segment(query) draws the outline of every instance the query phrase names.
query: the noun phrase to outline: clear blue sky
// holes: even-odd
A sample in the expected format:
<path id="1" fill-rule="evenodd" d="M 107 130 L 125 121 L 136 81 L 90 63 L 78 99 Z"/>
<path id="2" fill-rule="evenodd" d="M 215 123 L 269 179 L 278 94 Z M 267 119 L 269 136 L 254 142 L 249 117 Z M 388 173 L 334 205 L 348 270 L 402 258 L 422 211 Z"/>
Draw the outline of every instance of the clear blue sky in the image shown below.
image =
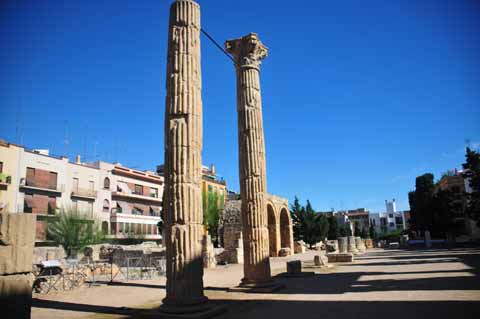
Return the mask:
<path id="1" fill-rule="evenodd" d="M 366 207 L 375 211 L 383 209 L 384 199 L 396 198 L 400 209 L 408 209 L 407 192 L 413 188 L 415 176 L 429 171 L 436 175 L 462 165 L 465 140 L 469 139 L 477 147 L 480 140 L 480 6 L 477 0 L 387 1 L 307 1 L 201 0 L 203 27 L 220 42 L 256 31 L 270 50 L 270 55 L 263 63 L 261 76 L 267 157 L 268 191 L 292 199 L 296 193 L 303 200 L 309 198 L 316 210 Z M 141 169 L 152 169 L 163 161 L 163 136 L 168 9 L 171 1 L 162 0 L 98 1 L 3 0 L 0 5 L 0 101 L 1 115 L 0 138 L 38 148 L 49 148 L 53 154 L 87 154 L 87 160 L 97 158 Z M 204 118 L 204 164 L 215 163 L 218 171 L 227 181 L 230 188 L 238 190 L 238 167 L 235 84 L 234 66 L 203 36 L 202 51 Z M 66 134 L 70 143 L 65 147 Z"/>

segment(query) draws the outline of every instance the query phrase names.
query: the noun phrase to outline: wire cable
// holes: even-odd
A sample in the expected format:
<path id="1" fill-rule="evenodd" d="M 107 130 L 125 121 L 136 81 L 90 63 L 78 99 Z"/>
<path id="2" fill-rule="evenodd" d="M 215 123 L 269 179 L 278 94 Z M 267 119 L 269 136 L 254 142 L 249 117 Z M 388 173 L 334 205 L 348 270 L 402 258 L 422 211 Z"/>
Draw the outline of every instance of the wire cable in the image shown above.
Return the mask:
<path id="1" fill-rule="evenodd" d="M 219 43 L 211 36 L 202 28 L 201 27 L 201 31 L 218 49 L 220 50 L 236 65 L 237 65 L 236 61 L 234 59 Z"/>

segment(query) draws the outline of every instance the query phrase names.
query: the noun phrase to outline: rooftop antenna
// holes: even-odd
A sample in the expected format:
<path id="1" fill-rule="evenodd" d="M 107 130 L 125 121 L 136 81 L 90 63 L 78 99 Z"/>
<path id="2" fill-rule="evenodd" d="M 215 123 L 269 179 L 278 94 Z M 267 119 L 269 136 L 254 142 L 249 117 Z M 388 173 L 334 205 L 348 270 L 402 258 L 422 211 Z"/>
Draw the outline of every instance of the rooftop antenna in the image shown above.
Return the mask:
<path id="1" fill-rule="evenodd" d="M 68 133 L 68 120 L 65 120 L 65 128 L 64 143 L 64 155 L 67 156 L 68 156 L 68 146 L 70 142 L 69 140 Z"/>

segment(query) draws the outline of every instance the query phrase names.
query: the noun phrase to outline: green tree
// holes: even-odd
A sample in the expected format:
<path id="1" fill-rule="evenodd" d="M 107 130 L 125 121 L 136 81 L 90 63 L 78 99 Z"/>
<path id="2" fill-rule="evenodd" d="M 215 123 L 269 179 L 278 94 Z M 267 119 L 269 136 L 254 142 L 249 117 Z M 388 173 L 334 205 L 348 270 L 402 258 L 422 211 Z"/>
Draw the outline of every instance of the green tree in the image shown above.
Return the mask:
<path id="1" fill-rule="evenodd" d="M 354 235 L 357 236 L 361 236 L 361 228 L 360 230 L 359 224 L 358 222 L 354 222 Z"/>
<path id="2" fill-rule="evenodd" d="M 435 187 L 433 174 L 427 173 L 416 178 L 414 195 L 409 195 L 410 202 L 413 203 L 413 207 L 411 207 L 412 225 L 414 229 L 423 231 L 432 229 L 434 221 L 434 193 Z"/>
<path id="3" fill-rule="evenodd" d="M 331 240 L 335 240 L 339 237 L 340 233 L 340 230 L 336 216 L 333 215 L 328 218 L 329 227 L 328 234 L 327 238 Z"/>
<path id="4" fill-rule="evenodd" d="M 469 185 L 471 189 L 471 193 L 467 193 L 467 203 L 466 212 L 469 217 L 477 222 L 477 224 L 480 228 L 480 153 L 471 149 L 467 146 L 466 153 L 466 162 L 462 165 L 464 169 L 464 176 L 468 181 Z"/>
<path id="5" fill-rule="evenodd" d="M 75 210 L 70 210 L 62 209 L 58 215 L 48 222 L 47 231 L 47 238 L 53 241 L 58 245 L 62 245 L 66 252 L 68 258 L 76 257 L 76 253 L 87 246 L 103 242 L 104 240 L 104 235 L 96 221 L 86 218 L 85 215 Z"/>
<path id="6" fill-rule="evenodd" d="M 220 215 L 219 201 L 219 197 L 217 192 L 203 192 L 202 195 L 203 219 L 204 225 L 208 231 L 211 236 L 213 242 L 216 248 L 218 245 L 218 230 Z"/>
<path id="7" fill-rule="evenodd" d="M 369 238 L 373 239 L 373 240 L 377 239 L 377 236 L 375 228 L 373 225 L 370 225 L 369 230 Z"/>
<path id="8" fill-rule="evenodd" d="M 368 233 L 366 228 L 362 228 L 360 232 L 360 237 L 364 239 L 368 238 Z"/>
<path id="9" fill-rule="evenodd" d="M 316 243 L 326 238 L 328 231 L 328 221 L 325 215 L 316 213 L 313 209 L 308 199 L 306 205 L 307 206 L 302 207 L 299 202 L 297 197 L 295 197 L 294 203 L 291 207 L 292 217 L 294 232 L 294 236 L 296 240 L 302 240 L 312 248 Z"/>

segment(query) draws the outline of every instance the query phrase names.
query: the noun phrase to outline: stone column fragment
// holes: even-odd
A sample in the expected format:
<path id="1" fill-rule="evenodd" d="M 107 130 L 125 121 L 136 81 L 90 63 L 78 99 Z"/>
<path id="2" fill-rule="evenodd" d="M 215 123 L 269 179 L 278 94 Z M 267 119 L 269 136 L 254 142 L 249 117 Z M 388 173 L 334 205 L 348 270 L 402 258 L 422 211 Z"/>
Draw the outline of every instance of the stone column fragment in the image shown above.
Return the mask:
<path id="1" fill-rule="evenodd" d="M 227 41 L 225 45 L 227 52 L 233 55 L 236 64 L 237 86 L 237 103 L 240 177 L 240 189 L 242 204 L 242 220 L 244 247 L 244 277 L 241 285 L 248 286 L 261 286 L 271 284 L 271 275 L 269 259 L 269 239 L 266 203 L 266 173 L 265 150 L 259 75 L 261 60 L 267 56 L 267 49 L 258 38 L 256 34 L 252 33 L 239 39 Z"/>
<path id="2" fill-rule="evenodd" d="M 204 295 L 203 280 L 202 239 L 204 235 L 201 187 L 202 116 L 200 45 L 200 8 L 196 2 L 189 0 L 177 0 L 171 5 L 170 13 L 167 73 L 167 89 L 165 119 L 165 200 L 164 204 L 165 214 L 165 239 L 167 267 L 166 297 L 163 302 L 164 306 L 176 307 L 196 305 L 204 303 L 208 300 Z"/>

